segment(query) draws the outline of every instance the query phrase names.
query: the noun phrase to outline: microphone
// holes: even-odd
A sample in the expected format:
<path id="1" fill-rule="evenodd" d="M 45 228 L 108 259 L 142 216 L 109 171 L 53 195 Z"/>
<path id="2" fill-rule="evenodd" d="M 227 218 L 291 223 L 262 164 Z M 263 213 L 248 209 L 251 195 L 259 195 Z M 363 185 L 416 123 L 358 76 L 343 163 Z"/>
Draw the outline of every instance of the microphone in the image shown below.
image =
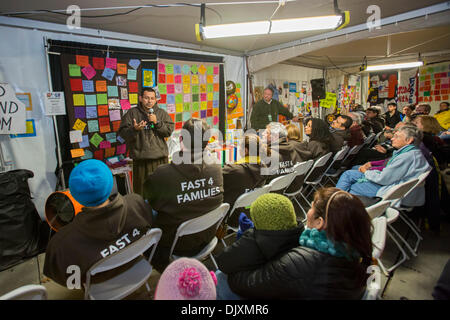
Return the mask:
<path id="1" fill-rule="evenodd" d="M 152 108 L 150 108 L 147 113 L 148 115 L 153 114 L 154 114 L 154 109 Z M 150 128 L 151 128 L 153 129 L 155 124 L 151 121 L 149 123 Z"/>

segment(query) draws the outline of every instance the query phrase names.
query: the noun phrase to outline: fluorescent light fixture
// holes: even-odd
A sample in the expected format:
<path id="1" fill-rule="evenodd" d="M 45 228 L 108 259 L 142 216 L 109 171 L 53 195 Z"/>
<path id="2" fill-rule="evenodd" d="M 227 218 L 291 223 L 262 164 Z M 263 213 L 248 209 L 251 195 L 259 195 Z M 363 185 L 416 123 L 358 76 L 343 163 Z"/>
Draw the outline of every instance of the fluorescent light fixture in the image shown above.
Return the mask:
<path id="1" fill-rule="evenodd" d="M 403 69 L 410 68 L 419 67 L 423 65 L 423 61 L 415 61 L 417 62 L 398 63 L 394 64 L 374 65 L 370 65 L 363 71 L 375 71 L 393 69 Z"/>
<path id="2" fill-rule="evenodd" d="M 254 35 L 282 33 L 304 31 L 332 29 L 341 29 L 349 23 L 349 12 L 345 11 L 340 15 L 336 15 L 290 19 L 272 20 L 228 24 L 205 26 L 201 24 L 196 24 L 195 29 L 197 38 L 199 41 L 207 39 L 229 37 Z"/>

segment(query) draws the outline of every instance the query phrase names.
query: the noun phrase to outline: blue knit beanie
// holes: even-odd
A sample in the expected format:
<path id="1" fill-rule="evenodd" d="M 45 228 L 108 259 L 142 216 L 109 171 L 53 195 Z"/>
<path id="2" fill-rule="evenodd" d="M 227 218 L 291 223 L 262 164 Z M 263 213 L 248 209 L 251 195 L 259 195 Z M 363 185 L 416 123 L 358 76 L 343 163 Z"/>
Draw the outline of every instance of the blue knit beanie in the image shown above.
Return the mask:
<path id="1" fill-rule="evenodd" d="M 72 171 L 69 178 L 69 188 L 72 195 L 79 203 L 87 207 L 95 207 L 105 202 L 110 195 L 113 185 L 113 176 L 108 166 L 101 161 L 94 159 L 90 159 L 82 162 L 75 167 Z"/>

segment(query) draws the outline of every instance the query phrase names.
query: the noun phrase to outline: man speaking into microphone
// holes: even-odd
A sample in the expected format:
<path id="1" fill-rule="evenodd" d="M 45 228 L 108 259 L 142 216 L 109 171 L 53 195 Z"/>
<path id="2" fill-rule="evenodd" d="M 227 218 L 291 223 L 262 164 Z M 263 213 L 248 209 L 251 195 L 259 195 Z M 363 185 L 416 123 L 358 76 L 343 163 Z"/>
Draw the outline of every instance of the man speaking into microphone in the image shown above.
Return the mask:
<path id="1" fill-rule="evenodd" d="M 168 149 L 165 138 L 170 136 L 174 129 L 174 124 L 171 118 L 166 111 L 158 107 L 156 99 L 156 92 L 151 88 L 143 88 L 139 97 L 139 105 L 131 109 L 123 116 L 119 130 L 118 135 L 125 139 L 130 156 L 133 160 L 133 192 L 138 194 L 143 195 L 143 184 L 147 177 L 161 164 L 168 163 Z"/>

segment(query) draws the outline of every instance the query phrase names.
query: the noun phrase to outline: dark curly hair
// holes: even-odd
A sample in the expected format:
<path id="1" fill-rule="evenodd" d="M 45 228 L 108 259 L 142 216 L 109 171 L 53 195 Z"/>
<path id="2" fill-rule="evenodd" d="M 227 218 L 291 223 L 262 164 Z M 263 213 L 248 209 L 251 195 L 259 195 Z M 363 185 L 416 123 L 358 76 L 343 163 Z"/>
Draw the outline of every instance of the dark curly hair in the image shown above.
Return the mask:
<path id="1" fill-rule="evenodd" d="M 313 122 L 311 123 L 312 131 L 311 129 L 311 134 L 309 135 L 310 141 L 319 141 L 325 143 L 329 143 L 331 139 L 331 134 L 329 131 L 329 126 L 324 120 L 317 118 L 310 118 L 305 120 L 305 126 L 309 121 Z"/>

